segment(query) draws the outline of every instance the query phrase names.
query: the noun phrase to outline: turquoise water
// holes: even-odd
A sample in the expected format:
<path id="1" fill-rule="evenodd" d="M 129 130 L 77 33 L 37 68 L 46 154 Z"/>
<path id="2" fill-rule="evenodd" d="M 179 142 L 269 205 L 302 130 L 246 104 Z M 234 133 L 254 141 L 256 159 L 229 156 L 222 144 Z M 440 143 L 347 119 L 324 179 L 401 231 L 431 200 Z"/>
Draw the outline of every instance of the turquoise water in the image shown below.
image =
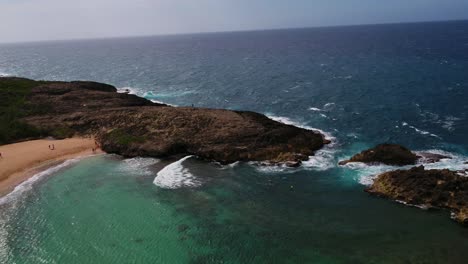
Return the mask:
<path id="1" fill-rule="evenodd" d="M 418 151 L 431 151 L 451 155 L 453 159 L 434 164 L 430 168 L 468 169 L 468 103 L 468 21 L 455 22 L 345 27 L 97 40 L 31 43 L 0 45 L 0 75 L 15 75 L 37 79 L 62 80 L 91 80 L 109 83 L 149 99 L 179 105 L 259 111 L 279 121 L 324 131 L 334 144 L 320 151 L 299 169 L 290 169 L 241 164 L 222 167 L 216 164 L 199 161 L 194 157 L 183 160 L 123 159 L 109 155 L 68 162 L 66 166 L 39 175 L 6 198 L 0 199 L 0 263 L 466 263 L 468 258 L 468 230 L 451 221 L 449 212 L 433 210 L 426 211 L 371 196 L 362 191 L 375 175 L 393 167 L 353 165 L 338 167 L 337 162 L 377 143 L 388 142 L 399 143 Z"/>
<path id="2" fill-rule="evenodd" d="M 368 196 L 356 182 L 337 169 L 320 172 L 297 170 L 280 173 L 258 173 L 248 164 L 225 167 L 199 161 L 193 158 L 187 160 L 182 164 L 204 184 L 198 188 L 162 189 L 152 183 L 157 171 L 167 163 L 150 159 L 134 159 L 125 161 L 115 156 L 108 155 L 85 159 L 33 184 L 34 191 L 19 196 L 12 202 L 3 204 L 0 231 L 2 235 L 0 258 L 1 263 L 463 263 L 467 260 L 468 231 L 453 223 L 446 212 L 417 210 L 400 204 Z"/>

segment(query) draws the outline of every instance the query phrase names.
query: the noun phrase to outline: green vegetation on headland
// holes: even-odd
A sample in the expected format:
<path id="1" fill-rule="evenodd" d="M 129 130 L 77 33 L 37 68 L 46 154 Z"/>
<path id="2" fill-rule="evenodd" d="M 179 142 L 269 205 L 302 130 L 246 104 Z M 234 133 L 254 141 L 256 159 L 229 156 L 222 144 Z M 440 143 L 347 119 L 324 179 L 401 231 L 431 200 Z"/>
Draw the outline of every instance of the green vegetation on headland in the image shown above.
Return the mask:
<path id="1" fill-rule="evenodd" d="M 18 78 L 0 78 L 3 102 L 2 127 L 0 144 L 48 136 L 63 138 L 75 136 L 94 136 L 100 143 L 104 151 L 130 157 L 142 156 L 161 157 L 184 155 L 196 155 L 201 158 L 226 163 L 241 161 L 268 161 L 272 163 L 284 163 L 291 166 L 298 166 L 316 151 L 329 142 L 320 133 L 276 122 L 261 114 L 252 112 L 188 107 L 172 107 L 162 104 L 155 103 L 135 95 L 118 93 L 115 87 L 102 83 L 78 81 L 70 82 L 35 81 Z"/>
<path id="2" fill-rule="evenodd" d="M 32 88 L 43 83 L 41 82 L 25 79 L 17 78 L 0 78 L 0 144 L 5 144 L 28 138 L 35 138 L 43 136 L 43 132 L 41 130 L 19 120 L 29 114 L 34 110 L 27 106 L 27 99 L 31 92 Z"/>
<path id="3" fill-rule="evenodd" d="M 279 164 L 294 167 L 298 166 L 326 144 L 331 143 L 320 133 L 276 122 L 261 114 L 252 112 L 188 107 L 173 107 L 155 103 L 135 95 L 117 93 L 117 89 L 110 85 L 92 82 L 57 82 L 35 81 L 18 78 L 0 78 L 0 144 L 48 136 L 63 138 L 79 135 L 84 136 L 92 135 L 97 139 L 105 152 L 118 154 L 126 157 L 147 156 L 159 158 L 184 155 L 194 155 L 203 159 L 216 161 L 225 164 L 241 161 L 259 161 L 269 165 Z M 422 168 L 406 172 L 397 171 L 378 177 L 374 186 L 367 192 L 412 204 L 450 209 L 460 223 L 468 225 L 468 191 L 466 187 L 467 182 L 459 174 L 468 174 L 468 170 L 453 172 L 437 170 L 426 171 Z M 345 161 L 340 162 L 340 166 L 355 162 L 363 162 L 372 165 L 382 163 L 397 166 L 436 162 L 450 157 L 434 153 L 415 153 L 402 146 L 391 144 L 383 144 L 360 153 Z"/>
<path id="4" fill-rule="evenodd" d="M 127 132 L 121 129 L 115 129 L 113 130 L 106 135 L 109 139 L 117 142 L 117 144 L 128 146 L 133 143 L 141 143 L 145 142 L 145 138 L 142 136 L 134 136 Z"/>

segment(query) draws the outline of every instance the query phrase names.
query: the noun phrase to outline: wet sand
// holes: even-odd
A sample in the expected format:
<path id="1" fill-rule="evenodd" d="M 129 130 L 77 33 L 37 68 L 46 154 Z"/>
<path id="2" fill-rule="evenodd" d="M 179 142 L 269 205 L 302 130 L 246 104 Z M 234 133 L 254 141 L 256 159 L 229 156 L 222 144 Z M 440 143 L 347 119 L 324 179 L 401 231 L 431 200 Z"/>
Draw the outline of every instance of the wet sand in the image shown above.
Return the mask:
<path id="1" fill-rule="evenodd" d="M 94 138 L 72 138 L 61 140 L 50 140 L 46 139 L 40 140 L 35 140 L 0 146 L 0 152 L 2 156 L 0 159 L 0 197 L 12 191 L 17 186 L 39 171 L 71 158 L 86 156 L 102 153 L 104 153 L 99 149 L 94 152 L 91 149 L 96 147 Z M 55 149 L 53 151 L 48 147 L 54 145 Z"/>

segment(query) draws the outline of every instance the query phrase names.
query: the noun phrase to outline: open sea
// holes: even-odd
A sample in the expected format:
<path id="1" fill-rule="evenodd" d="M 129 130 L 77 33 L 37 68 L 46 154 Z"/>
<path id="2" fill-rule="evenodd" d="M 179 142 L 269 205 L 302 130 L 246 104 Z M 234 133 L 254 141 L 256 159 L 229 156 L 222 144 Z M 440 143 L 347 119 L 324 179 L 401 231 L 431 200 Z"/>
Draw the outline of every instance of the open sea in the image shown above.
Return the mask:
<path id="1" fill-rule="evenodd" d="M 50 80 L 90 80 L 108 83 L 149 99 L 174 105 L 257 111 L 282 122 L 324 131 L 334 143 L 320 151 L 300 168 L 262 167 L 247 163 L 237 163 L 225 166 L 188 157 L 181 160 L 162 160 L 147 158 L 123 159 L 112 154 L 72 160 L 34 176 L 9 195 L 0 199 L 0 263 L 277 263 L 468 263 L 468 230 L 454 222 L 447 211 L 423 210 L 368 195 L 363 190 L 377 173 L 395 168 L 387 166 L 348 165 L 340 168 L 337 162 L 378 143 L 389 142 L 402 144 L 416 151 L 430 150 L 451 155 L 453 159 L 431 164 L 430 168 L 468 169 L 468 151 L 468 21 L 339 27 L 88 40 L 7 44 L 0 44 L 0 74 Z"/>

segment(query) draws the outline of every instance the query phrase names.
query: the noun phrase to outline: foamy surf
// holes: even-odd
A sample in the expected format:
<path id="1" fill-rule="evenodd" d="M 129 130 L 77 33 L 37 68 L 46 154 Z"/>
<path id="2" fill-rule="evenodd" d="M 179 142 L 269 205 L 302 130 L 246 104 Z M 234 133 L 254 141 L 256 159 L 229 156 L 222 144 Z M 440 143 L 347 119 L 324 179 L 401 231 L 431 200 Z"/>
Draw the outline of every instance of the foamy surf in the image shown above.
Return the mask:
<path id="1" fill-rule="evenodd" d="M 369 165 L 362 163 L 357 162 L 355 163 L 349 163 L 343 166 L 343 167 L 357 171 L 357 181 L 364 185 L 372 185 L 374 179 L 379 175 L 385 172 L 401 169 L 402 170 L 407 170 L 415 166 L 423 165 L 427 169 L 447 169 L 455 171 L 464 171 L 468 169 L 468 164 L 464 164 L 468 159 L 468 157 L 454 153 L 449 152 L 442 150 L 434 149 L 430 149 L 432 150 L 415 151 L 416 154 L 424 152 L 425 153 L 431 153 L 438 154 L 451 157 L 451 159 L 443 159 L 437 162 L 433 163 L 425 163 L 422 161 L 415 165 L 401 166 L 403 167 L 384 165 L 385 164 L 375 165 Z M 459 174 L 462 176 L 468 176 L 465 174 Z"/>
<path id="2" fill-rule="evenodd" d="M 19 185 L 15 187 L 13 191 L 6 195 L 0 198 L 0 205 L 8 204 L 16 200 L 20 196 L 26 192 L 32 189 L 34 184 L 41 179 L 46 176 L 48 176 L 59 171 L 64 168 L 70 166 L 79 162 L 80 161 L 79 157 L 74 159 L 67 160 L 56 166 L 49 168 L 34 175 Z"/>
<path id="3" fill-rule="evenodd" d="M 326 145 L 321 149 L 315 152 L 315 156 L 309 156 L 309 160 L 302 162 L 302 168 L 311 169 L 322 171 L 330 169 L 335 167 L 335 156 L 336 150 L 335 148 L 337 140 L 331 134 L 320 129 L 315 128 L 305 125 L 286 117 L 276 116 L 266 114 L 267 117 L 273 120 L 284 124 L 291 125 L 312 131 L 321 133 L 328 140 L 332 142 Z M 288 168 L 278 167 L 280 168 L 268 169 L 260 169 L 260 171 L 265 172 L 269 172 L 286 171 Z"/>
<path id="4" fill-rule="evenodd" d="M 154 103 L 163 104 L 176 107 L 177 105 L 166 103 L 166 102 L 154 99 L 155 95 L 151 92 L 140 92 L 140 89 L 135 88 L 131 87 L 120 87 L 122 88 L 117 88 L 117 92 L 120 93 L 124 93 L 129 94 L 136 95 L 149 100 Z"/>
<path id="5" fill-rule="evenodd" d="M 135 174 L 144 176 L 145 175 L 151 175 L 155 173 L 151 170 L 151 166 L 157 164 L 160 160 L 153 158 L 147 158 L 137 157 L 135 158 L 127 159 L 123 160 L 121 164 L 120 171 L 124 173 L 128 173 L 129 175 L 133 175 Z"/>
<path id="6" fill-rule="evenodd" d="M 157 173 L 157 177 L 155 178 L 153 183 L 157 186 L 161 188 L 168 189 L 176 189 L 186 187 L 197 187 L 201 185 L 201 183 L 194 175 L 190 173 L 188 169 L 183 166 L 183 162 L 193 157 L 194 156 L 187 156 L 179 160 L 166 166 L 162 170 Z"/>
<path id="7" fill-rule="evenodd" d="M 317 128 L 315 128 L 302 124 L 287 117 L 278 116 L 267 114 L 265 114 L 267 117 L 273 120 L 284 124 L 291 125 L 301 128 L 321 133 L 325 136 L 325 139 L 332 141 L 331 145 L 332 144 L 337 141 L 335 137 L 334 137 L 329 133 Z"/>

